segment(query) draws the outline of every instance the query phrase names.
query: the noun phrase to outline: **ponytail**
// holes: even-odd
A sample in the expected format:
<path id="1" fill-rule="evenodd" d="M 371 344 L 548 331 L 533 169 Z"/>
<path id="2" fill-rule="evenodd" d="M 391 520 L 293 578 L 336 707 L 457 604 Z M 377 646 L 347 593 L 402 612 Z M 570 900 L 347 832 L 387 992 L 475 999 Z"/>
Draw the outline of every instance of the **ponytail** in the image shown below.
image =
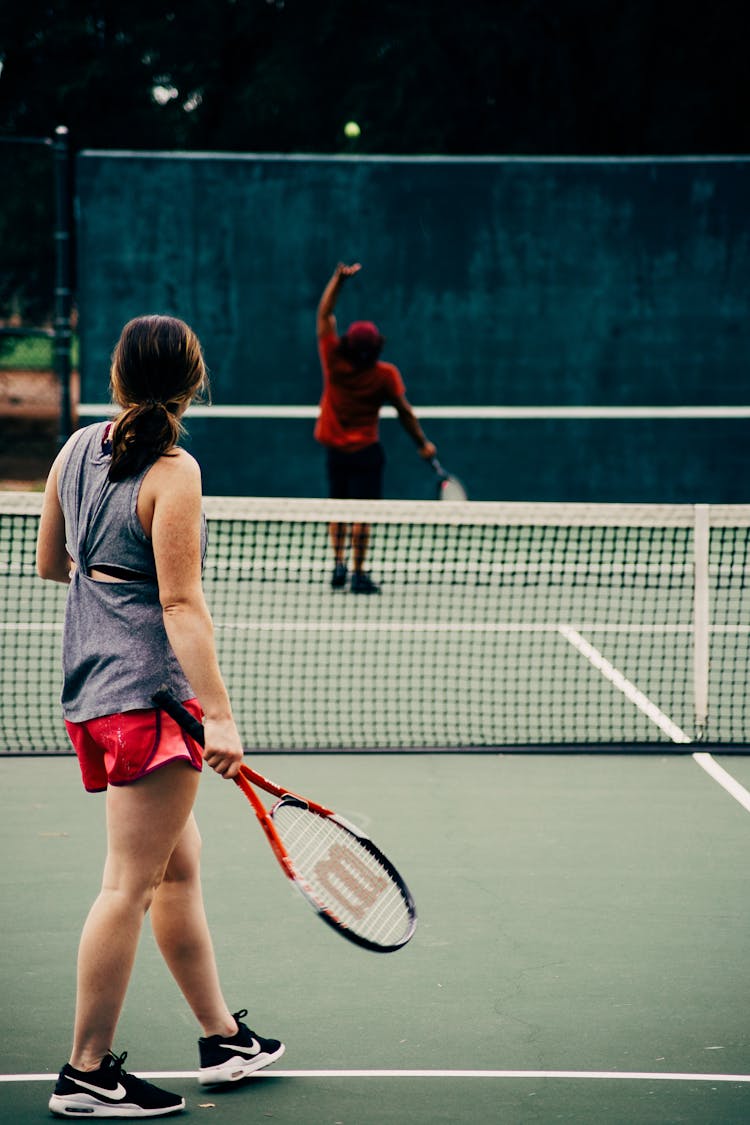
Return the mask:
<path id="1" fill-rule="evenodd" d="M 107 478 L 113 482 L 120 481 L 138 473 L 164 455 L 170 455 L 183 432 L 183 428 L 178 419 L 164 404 L 151 400 L 145 403 L 132 406 L 125 410 L 114 423 L 111 434 L 112 456 Z"/>
<path id="2" fill-rule="evenodd" d="M 123 408 L 113 425 L 111 434 L 112 458 L 108 473 L 109 481 L 119 481 L 138 473 L 164 455 L 170 455 L 184 432 L 180 418 L 186 407 L 207 388 L 208 380 L 200 343 L 194 332 L 183 321 L 167 316 L 136 317 L 125 325 L 113 353 L 110 380 L 113 400 Z"/>

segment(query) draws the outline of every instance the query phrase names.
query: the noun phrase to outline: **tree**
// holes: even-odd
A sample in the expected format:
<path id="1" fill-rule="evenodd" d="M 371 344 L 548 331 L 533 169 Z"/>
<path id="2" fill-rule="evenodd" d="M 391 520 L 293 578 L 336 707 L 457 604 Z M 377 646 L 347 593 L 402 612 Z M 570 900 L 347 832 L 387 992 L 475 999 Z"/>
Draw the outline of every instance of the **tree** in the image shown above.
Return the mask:
<path id="1" fill-rule="evenodd" d="M 750 82 L 734 3 L 718 0 L 708 10 L 689 10 L 671 0 L 562 0 L 465 0 L 461 5 L 431 0 L 213 0 L 26 0 L 6 6 L 0 14 L 0 134 L 47 136 L 59 122 L 68 125 L 74 147 L 240 151 L 481 154 L 663 154 L 747 152 L 750 147 L 750 120 L 746 112 Z M 42 230 L 26 177 L 13 177 L 1 187 L 6 228 L 24 229 L 30 253 L 39 255 L 33 230 Z M 362 134 L 354 141 L 345 139 L 342 125 L 351 118 L 359 122 Z M 3 259 L 0 277 L 16 276 Z"/>

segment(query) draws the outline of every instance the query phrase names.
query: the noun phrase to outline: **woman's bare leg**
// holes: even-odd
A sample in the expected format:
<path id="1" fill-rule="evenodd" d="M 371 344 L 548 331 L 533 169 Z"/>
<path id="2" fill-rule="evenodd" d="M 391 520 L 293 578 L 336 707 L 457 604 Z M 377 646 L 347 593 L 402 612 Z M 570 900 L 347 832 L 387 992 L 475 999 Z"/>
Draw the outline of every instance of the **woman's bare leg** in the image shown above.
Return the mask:
<path id="1" fill-rule="evenodd" d="M 188 821 L 201 775 L 183 762 L 168 764 L 130 785 L 107 789 L 108 850 L 101 891 L 93 904 L 83 928 L 79 946 L 77 996 L 73 1047 L 70 1062 L 78 1070 L 95 1069 L 111 1048 L 133 966 L 143 920 Z"/>
<path id="2" fill-rule="evenodd" d="M 206 1035 L 235 1035 L 237 1027 L 222 994 L 213 946 L 205 913 L 200 876 L 201 839 L 195 819 L 192 814 L 167 865 L 164 879 L 156 891 L 151 908 L 151 924 L 155 938 L 166 963 Z"/>

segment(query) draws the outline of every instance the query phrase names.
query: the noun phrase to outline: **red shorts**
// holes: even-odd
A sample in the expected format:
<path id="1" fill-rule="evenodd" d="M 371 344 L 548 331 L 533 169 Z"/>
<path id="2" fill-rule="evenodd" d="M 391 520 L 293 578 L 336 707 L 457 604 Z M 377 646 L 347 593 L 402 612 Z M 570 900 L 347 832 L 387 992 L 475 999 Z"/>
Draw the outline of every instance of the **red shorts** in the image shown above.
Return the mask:
<path id="1" fill-rule="evenodd" d="M 172 761 L 183 760 L 198 770 L 202 770 L 203 760 L 200 746 L 165 712 L 155 709 L 142 709 L 104 716 L 80 723 L 65 721 L 67 730 L 77 754 L 85 788 L 90 792 L 105 791 L 108 785 L 121 786 L 133 782 Z M 197 699 L 191 699 L 183 704 L 198 720 L 203 718 Z"/>

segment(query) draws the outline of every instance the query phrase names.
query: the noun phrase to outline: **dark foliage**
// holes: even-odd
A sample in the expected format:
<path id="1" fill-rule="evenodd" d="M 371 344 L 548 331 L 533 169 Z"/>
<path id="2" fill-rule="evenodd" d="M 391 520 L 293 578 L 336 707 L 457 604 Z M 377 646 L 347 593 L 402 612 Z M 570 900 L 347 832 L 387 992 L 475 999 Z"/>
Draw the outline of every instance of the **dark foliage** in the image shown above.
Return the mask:
<path id="1" fill-rule="evenodd" d="M 470 0 L 449 4 L 442 0 L 187 0 L 23 0 L 0 9 L 0 136 L 49 136 L 60 122 L 68 126 L 74 147 L 290 152 L 345 152 L 407 154 L 745 154 L 750 147 L 749 74 L 737 3 L 722 0 L 699 6 L 649 0 Z M 0 207 L 0 315 L 7 315 L 13 301 L 25 316 L 41 316 L 44 292 L 50 292 L 51 187 L 7 143 L 3 148 Z M 360 136 L 347 140 L 342 129 L 349 119 L 360 123 Z"/>

